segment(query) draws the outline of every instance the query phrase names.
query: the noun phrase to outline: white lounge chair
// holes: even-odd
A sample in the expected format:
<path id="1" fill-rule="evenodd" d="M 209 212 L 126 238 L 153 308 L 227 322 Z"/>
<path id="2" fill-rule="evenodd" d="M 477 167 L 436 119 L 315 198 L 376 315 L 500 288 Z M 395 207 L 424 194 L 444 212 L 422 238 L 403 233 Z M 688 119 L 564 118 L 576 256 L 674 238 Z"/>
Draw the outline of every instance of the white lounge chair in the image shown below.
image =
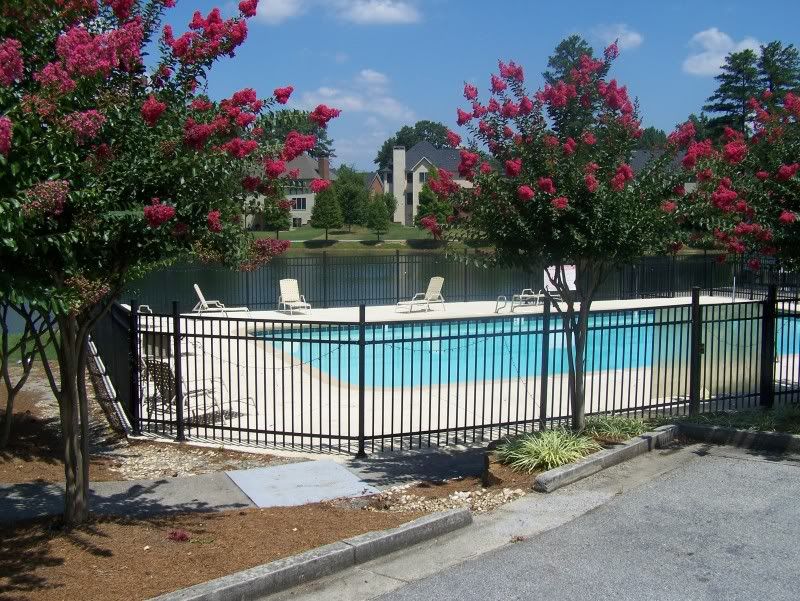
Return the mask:
<path id="1" fill-rule="evenodd" d="M 402 308 L 407 307 L 409 312 L 413 312 L 415 307 L 424 307 L 426 311 L 431 311 L 431 304 L 441 304 L 443 310 L 445 310 L 445 300 L 441 293 L 443 287 L 444 277 L 436 276 L 430 279 L 427 289 L 425 293 L 417 293 L 411 300 L 405 301 L 399 301 L 396 306 L 396 312 Z"/>
<path id="2" fill-rule="evenodd" d="M 250 310 L 246 307 L 226 307 L 221 301 L 215 300 L 206 300 L 199 286 L 195 282 L 194 289 L 199 300 L 192 310 L 192 312 L 199 313 L 208 313 L 213 312 L 218 313 L 241 312 L 247 312 Z"/>
<path id="3" fill-rule="evenodd" d="M 294 314 L 295 309 L 296 311 L 304 310 L 311 311 L 311 305 L 305 299 L 304 295 L 300 295 L 298 283 L 296 279 L 282 279 L 280 282 L 279 308 L 284 311 L 288 310 L 290 315 Z"/>
<path id="4" fill-rule="evenodd" d="M 524 289 L 521 293 L 513 295 L 512 298 L 510 311 L 514 312 L 516 308 L 523 306 L 527 306 L 531 305 L 535 306 L 540 303 L 542 296 L 542 290 L 535 292 L 531 289 Z"/>

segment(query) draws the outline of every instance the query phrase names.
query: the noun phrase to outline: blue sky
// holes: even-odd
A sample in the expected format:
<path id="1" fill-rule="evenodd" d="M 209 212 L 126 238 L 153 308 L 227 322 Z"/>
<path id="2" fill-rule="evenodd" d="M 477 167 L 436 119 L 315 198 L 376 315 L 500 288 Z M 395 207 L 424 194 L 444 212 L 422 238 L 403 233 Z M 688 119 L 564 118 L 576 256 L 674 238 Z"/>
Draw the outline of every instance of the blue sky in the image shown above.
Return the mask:
<path id="1" fill-rule="evenodd" d="M 484 96 L 498 59 L 514 60 L 525 68 L 526 80 L 532 91 L 539 87 L 548 56 L 562 38 L 575 32 L 584 36 L 598 51 L 617 36 L 622 50 L 611 75 L 629 86 L 631 93 L 639 98 L 642 122 L 669 130 L 691 112 L 696 112 L 715 87 L 713 78 L 725 53 L 777 39 L 800 46 L 800 3 L 795 0 L 618 0 L 614 2 L 579 0 L 505 0 L 492 2 L 469 0 L 260 0 L 258 16 L 250 21 L 250 35 L 233 60 L 224 60 L 213 69 L 209 83 L 209 95 L 219 99 L 243 87 L 253 87 L 264 97 L 275 87 L 292 84 L 296 89 L 289 106 L 311 108 L 321 102 L 344 110 L 329 126 L 338 156 L 334 163 L 351 163 L 368 170 L 381 143 L 401 126 L 422 119 L 439 120 L 455 130 L 455 108 L 464 104 L 461 92 L 465 80 L 478 84 Z M 205 0 L 180 0 L 169 16 L 178 34 L 183 32 L 194 8 L 207 12 L 216 4 Z M 233 14 L 236 3 L 222 4 L 223 11 Z"/>

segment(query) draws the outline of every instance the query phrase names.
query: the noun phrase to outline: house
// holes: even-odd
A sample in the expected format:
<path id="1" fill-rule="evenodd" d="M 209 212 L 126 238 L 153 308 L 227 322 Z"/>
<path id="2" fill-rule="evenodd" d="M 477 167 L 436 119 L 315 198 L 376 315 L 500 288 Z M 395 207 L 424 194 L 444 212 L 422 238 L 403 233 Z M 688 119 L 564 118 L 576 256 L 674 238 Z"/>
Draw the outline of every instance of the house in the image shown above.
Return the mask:
<path id="1" fill-rule="evenodd" d="M 361 173 L 364 183 L 364 185 L 370 196 L 384 193 L 384 183 L 379 172 L 364 172 Z"/>
<path id="2" fill-rule="evenodd" d="M 419 195 L 426 181 L 431 168 L 444 169 L 457 175 L 460 156 L 458 149 L 450 148 L 437 148 L 427 141 L 422 141 L 407 150 L 402 146 L 394 146 L 393 151 L 393 159 L 388 168 L 380 172 L 383 190 L 392 193 L 397 201 L 393 221 L 413 226 L 419 203 Z M 463 187 L 472 187 L 472 183 L 464 179 L 453 180 Z"/>

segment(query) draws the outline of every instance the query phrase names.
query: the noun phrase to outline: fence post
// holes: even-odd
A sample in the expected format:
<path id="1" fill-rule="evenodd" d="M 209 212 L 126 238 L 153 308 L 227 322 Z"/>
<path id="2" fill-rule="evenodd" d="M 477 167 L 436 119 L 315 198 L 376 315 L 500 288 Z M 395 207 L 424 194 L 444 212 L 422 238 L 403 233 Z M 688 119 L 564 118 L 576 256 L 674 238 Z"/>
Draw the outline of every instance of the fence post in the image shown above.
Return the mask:
<path id="1" fill-rule="evenodd" d="M 549 368 L 549 350 L 551 301 L 549 297 L 545 296 L 544 301 L 543 316 L 542 339 L 541 367 L 540 372 L 540 401 L 539 424 L 540 431 L 546 428 L 547 417 L 548 384 Z"/>
<path id="2" fill-rule="evenodd" d="M 246 308 L 251 306 L 251 284 L 250 280 L 251 272 L 247 271 L 244 271 L 245 281 L 245 304 Z"/>
<path id="3" fill-rule="evenodd" d="M 365 304 L 359 306 L 359 327 L 358 350 L 359 372 L 359 386 L 358 397 L 359 401 L 358 418 L 358 450 L 356 458 L 366 458 L 365 445 L 365 349 L 366 345 L 365 338 Z"/>
<path id="4" fill-rule="evenodd" d="M 173 337 L 174 349 L 173 353 L 175 366 L 174 371 L 175 398 L 176 410 L 177 432 L 176 441 L 185 441 L 184 426 L 184 413 L 182 383 L 181 344 L 181 338 L 180 317 L 178 301 L 173 301 L 172 305 L 173 313 Z"/>
<path id="5" fill-rule="evenodd" d="M 469 300 L 468 293 L 468 250 L 466 247 L 464 250 L 464 259 L 463 282 L 463 301 L 466 302 Z"/>
<path id="6" fill-rule="evenodd" d="M 396 263 L 396 268 L 395 270 L 396 274 L 395 299 L 396 303 L 400 301 L 400 281 L 401 277 L 400 268 L 400 251 L 396 249 L 395 253 Z"/>
<path id="7" fill-rule="evenodd" d="M 327 255 L 327 251 L 322 251 L 322 293 L 323 297 L 322 301 L 323 308 L 328 308 L 328 272 Z"/>
<path id="8" fill-rule="evenodd" d="M 776 284 L 770 284 L 768 288 L 767 297 L 763 302 L 761 354 L 762 360 L 761 368 L 760 405 L 770 409 L 773 405 L 775 393 L 774 382 L 775 344 L 775 332 L 777 289 Z"/>
<path id="9" fill-rule="evenodd" d="M 700 304 L 700 288 L 696 286 L 692 288 L 691 317 L 691 334 L 689 382 L 689 403 L 690 415 L 695 415 L 699 414 L 700 404 L 700 386 L 702 343 L 702 320 Z"/>
<path id="10" fill-rule="evenodd" d="M 130 303 L 129 325 L 128 329 L 129 341 L 129 358 L 130 372 L 129 391 L 130 407 L 129 407 L 133 431 L 134 436 L 141 434 L 140 413 L 140 381 L 139 358 L 138 313 L 139 309 L 138 301 L 134 298 Z"/>

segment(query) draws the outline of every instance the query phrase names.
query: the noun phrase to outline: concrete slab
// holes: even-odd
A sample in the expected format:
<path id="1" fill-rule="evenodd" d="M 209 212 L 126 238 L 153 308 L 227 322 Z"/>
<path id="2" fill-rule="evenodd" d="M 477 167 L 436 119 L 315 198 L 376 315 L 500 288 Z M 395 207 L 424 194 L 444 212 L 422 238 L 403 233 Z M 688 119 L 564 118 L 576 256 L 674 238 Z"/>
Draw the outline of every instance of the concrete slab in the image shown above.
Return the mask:
<path id="1" fill-rule="evenodd" d="M 320 460 L 285 465 L 227 472 L 232 481 L 259 507 L 293 506 L 344 497 L 350 497 L 374 494 L 377 490 L 336 462 L 328 460 Z"/>

